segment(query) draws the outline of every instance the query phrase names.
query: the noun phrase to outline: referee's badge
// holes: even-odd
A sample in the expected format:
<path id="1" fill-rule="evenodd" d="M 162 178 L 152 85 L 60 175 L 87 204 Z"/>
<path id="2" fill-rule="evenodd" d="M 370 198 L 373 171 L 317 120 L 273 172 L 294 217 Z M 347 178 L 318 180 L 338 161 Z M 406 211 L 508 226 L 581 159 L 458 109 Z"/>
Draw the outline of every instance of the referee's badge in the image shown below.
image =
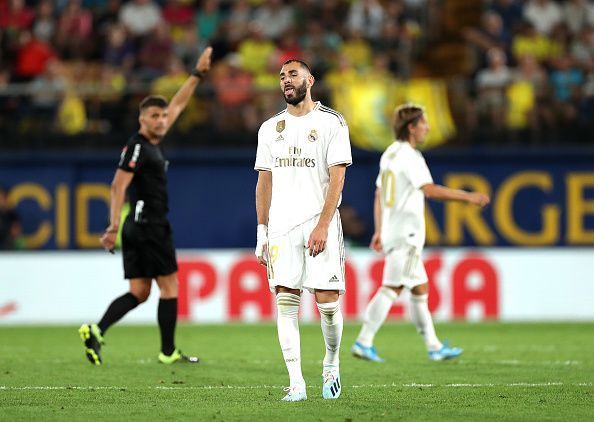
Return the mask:
<path id="1" fill-rule="evenodd" d="M 318 138 L 318 135 L 316 130 L 314 129 L 312 129 L 309 134 L 308 136 L 308 140 L 311 142 L 315 142 Z"/>
<path id="2" fill-rule="evenodd" d="M 285 129 L 285 120 L 281 120 L 277 122 L 276 129 L 277 132 L 280 133 Z"/>

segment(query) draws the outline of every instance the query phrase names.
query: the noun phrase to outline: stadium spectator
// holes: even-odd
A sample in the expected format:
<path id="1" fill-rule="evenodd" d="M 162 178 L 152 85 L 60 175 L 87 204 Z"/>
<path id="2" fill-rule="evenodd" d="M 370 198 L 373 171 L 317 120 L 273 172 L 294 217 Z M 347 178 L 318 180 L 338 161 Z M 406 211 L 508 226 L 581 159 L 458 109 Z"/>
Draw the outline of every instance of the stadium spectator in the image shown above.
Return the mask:
<path id="1" fill-rule="evenodd" d="M 563 3 L 563 12 L 564 22 L 568 28 L 572 35 L 577 35 L 583 30 L 589 26 L 594 26 L 594 3 L 590 0 L 568 0 Z"/>
<path id="2" fill-rule="evenodd" d="M 202 7 L 200 9 L 196 15 L 195 22 L 196 30 L 199 38 L 208 41 L 206 42 L 212 41 L 217 33 L 222 20 L 222 15 L 219 9 L 219 0 L 204 0 Z"/>
<path id="3" fill-rule="evenodd" d="M 585 27 L 572 42 L 569 50 L 572 58 L 576 65 L 585 71 L 588 71 L 594 64 L 594 27 Z"/>
<path id="4" fill-rule="evenodd" d="M 227 17 L 224 21 L 224 30 L 227 35 L 227 40 L 230 44 L 235 45 L 241 41 L 248 33 L 249 24 L 252 19 L 252 9 L 250 6 L 249 0 L 236 0 L 232 2 L 231 8 Z"/>
<path id="5" fill-rule="evenodd" d="M 528 0 L 524 7 L 524 18 L 534 25 L 534 26 L 539 33 L 545 35 L 549 35 L 555 26 L 562 22 L 563 16 L 560 6 L 554 0 Z"/>
<path id="6" fill-rule="evenodd" d="M 195 11 L 193 7 L 184 0 L 167 0 L 162 11 L 163 19 L 169 24 L 173 41 L 178 41 L 184 37 L 185 28 L 193 24 L 195 17 Z"/>
<path id="7" fill-rule="evenodd" d="M 120 68 L 124 73 L 129 74 L 135 64 L 136 58 L 134 45 L 127 37 L 125 28 L 120 24 L 117 23 L 108 28 L 106 32 L 107 40 L 102 53 L 103 64 Z"/>
<path id="8" fill-rule="evenodd" d="M 368 40 L 373 41 L 377 40 L 381 34 L 381 30 L 385 15 L 384 9 L 379 0 L 359 0 L 351 3 L 348 19 L 347 27 L 349 31 L 353 32 L 360 33 Z"/>
<path id="9" fill-rule="evenodd" d="M 123 5 L 120 10 L 119 17 L 120 21 L 133 37 L 135 38 L 148 36 L 162 21 L 161 11 L 157 4 L 150 0 L 131 0 Z"/>
<path id="10" fill-rule="evenodd" d="M 83 57 L 90 53 L 90 44 L 93 27 L 93 18 L 90 11 L 81 7 L 81 0 L 69 0 L 67 5 L 61 14 L 58 23 L 55 42 L 60 54 L 61 58 L 66 59 Z"/>
<path id="11" fill-rule="evenodd" d="M 487 63 L 487 51 L 493 48 L 499 48 L 509 54 L 511 45 L 511 36 L 504 27 L 501 17 L 496 12 L 488 11 L 482 15 L 482 24 L 481 28 L 468 28 L 462 31 L 466 40 L 477 48 L 478 66 L 483 68 Z"/>
<path id="12" fill-rule="evenodd" d="M 257 75 L 265 70 L 269 56 L 276 52 L 276 45 L 265 37 L 262 26 L 256 22 L 252 22 L 249 27 L 248 37 L 240 42 L 237 52 L 238 52 L 242 69 L 243 69 L 249 72 L 253 75 Z"/>
<path id="13" fill-rule="evenodd" d="M 37 6 L 37 13 L 32 28 L 33 33 L 36 38 L 47 43 L 52 43 L 56 31 L 56 21 L 53 16 L 54 12 L 54 8 L 52 0 L 41 0 Z"/>
<path id="14" fill-rule="evenodd" d="M 491 5 L 489 10 L 491 10 L 499 15 L 502 19 L 503 27 L 507 33 L 512 33 L 516 31 L 523 19 L 522 0 L 494 0 Z"/>
<path id="15" fill-rule="evenodd" d="M 294 11 L 292 6 L 284 4 L 283 0 L 265 0 L 261 6 L 257 7 L 254 13 L 254 21 L 262 27 L 263 35 L 267 38 L 275 40 L 280 39 L 281 35 L 293 26 L 294 18 Z"/>
<path id="16" fill-rule="evenodd" d="M 38 39 L 29 31 L 23 31 L 20 35 L 20 46 L 18 50 L 15 62 L 14 77 L 15 81 L 27 82 L 44 72 L 47 62 L 56 56 L 50 45 L 43 41 Z"/>
<path id="17" fill-rule="evenodd" d="M 512 80 L 512 74 L 506 63 L 506 59 L 504 51 L 497 48 L 493 48 L 488 51 L 488 67 L 479 71 L 476 77 L 476 88 L 478 93 L 477 104 L 479 117 L 484 117 L 494 128 L 502 128 L 504 125 L 504 120 L 506 108 L 506 102 L 505 91 Z"/>
<path id="18" fill-rule="evenodd" d="M 254 130 L 257 126 L 256 114 L 254 106 L 253 77 L 249 73 L 242 69 L 239 56 L 235 53 L 230 53 L 213 71 L 213 83 L 215 94 L 220 106 L 215 112 L 215 116 L 219 129 L 224 132 L 240 132 L 246 130 Z"/>
<path id="19" fill-rule="evenodd" d="M 138 64 L 141 78 L 150 81 L 164 74 L 167 68 L 168 62 L 173 50 L 173 42 L 170 36 L 169 27 L 166 22 L 160 22 L 155 28 L 153 32 L 145 41 L 138 54 Z"/>

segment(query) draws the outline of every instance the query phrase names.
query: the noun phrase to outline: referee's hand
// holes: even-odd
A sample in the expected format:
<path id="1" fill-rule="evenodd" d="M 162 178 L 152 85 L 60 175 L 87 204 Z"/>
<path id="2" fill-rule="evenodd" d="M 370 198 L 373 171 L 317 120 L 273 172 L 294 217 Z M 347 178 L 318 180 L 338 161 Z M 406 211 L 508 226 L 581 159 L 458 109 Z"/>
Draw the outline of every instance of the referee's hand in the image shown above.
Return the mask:
<path id="1" fill-rule="evenodd" d="M 100 240 L 101 245 L 103 246 L 105 250 L 113 254 L 117 237 L 118 230 L 109 226 L 105 231 Z"/>

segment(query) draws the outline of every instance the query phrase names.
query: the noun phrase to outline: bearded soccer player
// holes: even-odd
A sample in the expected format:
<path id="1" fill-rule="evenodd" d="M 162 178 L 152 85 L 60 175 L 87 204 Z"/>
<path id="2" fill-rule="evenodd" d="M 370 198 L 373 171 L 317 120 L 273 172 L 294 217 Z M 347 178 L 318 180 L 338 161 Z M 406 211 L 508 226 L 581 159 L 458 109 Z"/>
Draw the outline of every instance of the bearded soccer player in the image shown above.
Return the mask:
<path id="1" fill-rule="evenodd" d="M 149 96 L 140 103 L 140 130 L 130 138 L 122 153 L 111 187 L 110 224 L 99 241 L 106 250 L 113 252 L 119 227 L 121 211 L 127 189 L 129 193 L 131 210 L 124 223 L 122 231 L 122 247 L 125 278 L 129 280 L 129 291 L 112 302 L 98 324 L 83 324 L 79 330 L 88 360 L 94 365 L 102 364 L 101 349 L 106 331 L 126 314 L 148 298 L 151 291 L 152 281 L 155 280 L 160 291 L 160 298 L 157 313 L 161 339 L 161 350 L 158 356 L 158 361 L 165 364 L 180 362 L 198 363 L 198 358 L 184 355 L 175 345 L 175 330 L 177 319 L 177 298 L 178 294 L 177 265 L 171 227 L 167 218 L 168 206 L 167 179 L 166 174 L 168 162 L 163 157 L 160 144 L 167 133 L 187 104 L 201 80 L 210 68 L 212 48 L 208 46 L 202 53 L 190 75 L 169 103 L 161 96 Z"/>
<path id="2" fill-rule="evenodd" d="M 261 264 L 267 266 L 270 289 L 276 294 L 278 338 L 291 382 L 283 401 L 306 401 L 306 384 L 302 375 L 298 315 L 302 289 L 314 294 L 321 318 L 321 327 L 326 349 L 322 373 L 322 395 L 324 399 L 337 399 L 341 393 L 341 382 L 339 372 L 339 352 L 343 327 L 343 318 L 339 304 L 339 296 L 345 291 L 344 268 L 344 249 L 341 223 L 337 208 L 340 204 L 346 169 L 352 162 L 348 128 L 344 119 L 339 113 L 312 100 L 310 91 L 315 81 L 307 64 L 298 60 L 288 60 L 282 67 L 280 74 L 280 86 L 287 104 L 287 108 L 263 123 L 258 134 L 258 145 L 255 168 L 259 173 L 256 191 L 256 208 L 258 221 L 256 254 Z"/>
<path id="3" fill-rule="evenodd" d="M 425 239 L 424 203 L 426 198 L 437 200 L 466 202 L 481 207 L 485 206 L 491 201 L 486 194 L 452 189 L 434 183 L 424 158 L 417 148 L 423 144 L 429 131 L 429 125 L 423 108 L 413 104 L 405 104 L 396 109 L 394 119 L 395 142 L 388 147 L 380 159 L 380 172 L 376 180 L 376 190 L 374 207 L 375 231 L 370 246 L 374 251 L 385 253 L 385 264 L 382 284 L 368 305 L 364 317 L 364 323 L 356 342 L 351 349 L 354 356 L 370 361 L 383 362 L 373 345 L 374 338 L 399 294 L 406 288 L 411 291 L 411 316 L 418 332 L 422 336 L 431 360 L 442 360 L 455 358 L 461 355 L 463 349 L 449 346 L 438 339 L 428 307 L 428 279 L 421 257 Z"/>

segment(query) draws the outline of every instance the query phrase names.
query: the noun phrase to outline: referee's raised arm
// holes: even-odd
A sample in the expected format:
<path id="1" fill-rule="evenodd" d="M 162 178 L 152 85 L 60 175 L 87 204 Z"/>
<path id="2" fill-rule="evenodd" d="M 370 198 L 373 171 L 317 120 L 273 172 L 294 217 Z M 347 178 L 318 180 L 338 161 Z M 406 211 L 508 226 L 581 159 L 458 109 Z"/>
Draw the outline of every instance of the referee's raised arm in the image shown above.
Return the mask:
<path id="1" fill-rule="evenodd" d="M 185 108 L 195 89 L 203 78 L 205 77 L 211 66 L 212 47 L 209 46 L 204 49 L 197 61 L 195 67 L 191 72 L 191 74 L 173 97 L 170 102 L 168 107 L 167 132 L 174 123 Z"/>

